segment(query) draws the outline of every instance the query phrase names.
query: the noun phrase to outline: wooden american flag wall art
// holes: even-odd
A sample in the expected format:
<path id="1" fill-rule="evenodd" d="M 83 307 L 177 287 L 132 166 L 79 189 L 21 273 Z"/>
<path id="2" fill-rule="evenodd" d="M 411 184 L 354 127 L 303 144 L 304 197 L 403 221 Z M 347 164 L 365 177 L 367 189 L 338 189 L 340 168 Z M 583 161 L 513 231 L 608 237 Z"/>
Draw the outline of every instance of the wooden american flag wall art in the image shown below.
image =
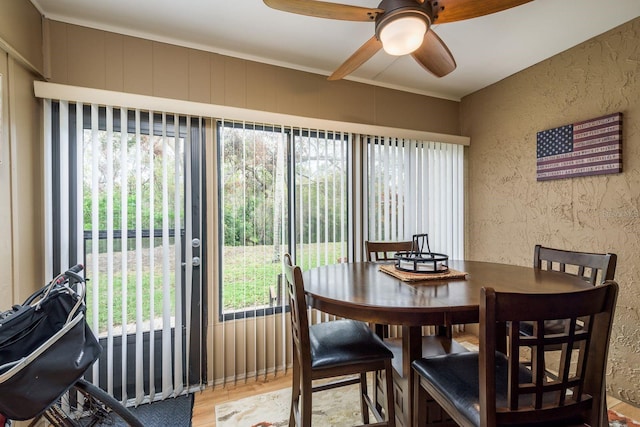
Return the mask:
<path id="1" fill-rule="evenodd" d="M 536 169 L 537 181 L 541 181 L 583 176 L 622 173 L 622 113 L 615 113 L 593 119 L 543 131 L 537 132 L 537 164 Z"/>

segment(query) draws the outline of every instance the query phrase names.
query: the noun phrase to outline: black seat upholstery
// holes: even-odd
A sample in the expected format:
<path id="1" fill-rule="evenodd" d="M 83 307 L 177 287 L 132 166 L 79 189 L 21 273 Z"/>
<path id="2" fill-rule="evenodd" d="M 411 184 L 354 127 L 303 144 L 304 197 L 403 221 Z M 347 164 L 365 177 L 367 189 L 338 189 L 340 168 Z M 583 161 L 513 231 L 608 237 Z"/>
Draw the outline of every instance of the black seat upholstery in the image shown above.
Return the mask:
<path id="1" fill-rule="evenodd" d="M 292 396 L 289 426 L 311 427 L 312 413 L 312 393 L 358 383 L 360 384 L 361 409 L 363 424 L 369 424 L 369 412 L 373 414 L 377 421 L 376 426 L 395 427 L 395 411 L 393 393 L 392 353 L 378 336 L 363 322 L 345 319 L 309 325 L 302 273 L 298 266 L 293 265 L 290 254 L 285 254 L 284 265 L 287 291 L 291 312 L 291 321 L 293 345 L 293 373 Z M 377 407 L 369 393 L 367 385 L 367 372 L 384 371 L 386 401 L 383 408 Z M 315 380 L 331 378 L 339 378 L 329 383 L 314 384 Z"/>
<path id="2" fill-rule="evenodd" d="M 368 362 L 393 357 L 391 352 L 381 341 L 372 336 L 370 328 L 364 323 L 347 319 L 343 319 L 311 325 L 309 331 L 311 358 L 311 365 L 313 369 Z"/>
<path id="3" fill-rule="evenodd" d="M 479 352 L 467 352 L 466 353 L 452 354 L 445 357 L 438 357 L 430 358 L 428 362 L 418 361 L 413 365 L 416 372 L 423 377 L 428 377 L 435 387 L 452 390 L 447 395 L 450 404 L 454 406 L 461 416 L 465 418 L 467 425 L 480 425 L 480 412 L 476 409 L 480 407 L 480 397 L 478 391 L 480 387 L 479 380 Z M 496 353 L 496 407 L 503 407 L 507 405 L 508 358 L 500 353 Z M 531 371 L 519 364 L 520 382 L 531 382 Z"/>
<path id="4" fill-rule="evenodd" d="M 580 291 L 557 294 L 527 294 L 499 293 L 490 288 L 482 290 L 480 308 L 480 351 L 418 359 L 413 364 L 416 389 L 414 404 L 415 411 L 414 426 L 425 426 L 428 415 L 426 402 L 433 400 L 444 409 L 459 426 L 537 425 L 543 426 L 600 425 L 605 407 L 604 380 L 610 334 L 618 288 L 616 282 L 610 281 L 601 286 Z M 558 359 L 557 379 L 550 381 L 546 375 L 547 344 L 560 345 L 562 354 Z M 566 319 L 566 329 L 560 335 L 545 335 L 543 323 L 549 319 Z M 533 337 L 522 337 L 519 332 L 519 323 L 526 320 L 534 322 Z M 532 348 L 532 362 L 530 366 L 520 363 L 521 350 Z M 508 345 L 506 355 L 495 350 Z M 507 337 L 499 334 L 506 324 Z M 577 323 L 582 323 L 582 329 L 576 329 Z"/>

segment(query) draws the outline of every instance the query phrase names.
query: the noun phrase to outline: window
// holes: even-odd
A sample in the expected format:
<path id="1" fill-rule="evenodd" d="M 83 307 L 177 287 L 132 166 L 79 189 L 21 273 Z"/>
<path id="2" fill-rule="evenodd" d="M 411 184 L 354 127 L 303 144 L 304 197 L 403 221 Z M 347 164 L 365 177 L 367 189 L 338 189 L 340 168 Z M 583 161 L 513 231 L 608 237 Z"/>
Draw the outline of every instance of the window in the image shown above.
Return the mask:
<path id="1" fill-rule="evenodd" d="M 283 300 L 282 255 L 286 252 L 292 253 L 303 269 L 347 260 L 347 138 L 344 134 L 220 121 L 218 126 L 220 234 L 220 313 L 223 318 L 237 318 L 267 314 L 282 309 L 287 303 Z"/>

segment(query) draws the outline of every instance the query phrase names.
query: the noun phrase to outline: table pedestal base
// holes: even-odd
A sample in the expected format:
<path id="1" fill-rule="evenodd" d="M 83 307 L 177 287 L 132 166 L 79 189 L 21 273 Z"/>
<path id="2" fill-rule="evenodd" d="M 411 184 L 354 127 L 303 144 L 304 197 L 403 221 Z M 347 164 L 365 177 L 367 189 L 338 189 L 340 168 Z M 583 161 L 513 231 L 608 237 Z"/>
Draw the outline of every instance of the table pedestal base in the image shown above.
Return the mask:
<path id="1" fill-rule="evenodd" d="M 405 374 L 403 368 L 402 339 L 398 338 L 385 339 L 385 343 L 395 355 L 392 362 L 394 369 L 394 396 L 396 419 L 396 426 L 405 427 L 412 427 L 413 387 L 412 370 Z M 428 357 L 469 351 L 454 340 L 439 336 L 423 336 L 422 341 L 422 357 Z M 428 426 L 457 426 L 442 409 L 433 401 L 428 404 Z M 384 391 L 384 375 L 378 372 L 374 381 L 375 391 L 375 400 L 378 406 L 385 402 Z"/>

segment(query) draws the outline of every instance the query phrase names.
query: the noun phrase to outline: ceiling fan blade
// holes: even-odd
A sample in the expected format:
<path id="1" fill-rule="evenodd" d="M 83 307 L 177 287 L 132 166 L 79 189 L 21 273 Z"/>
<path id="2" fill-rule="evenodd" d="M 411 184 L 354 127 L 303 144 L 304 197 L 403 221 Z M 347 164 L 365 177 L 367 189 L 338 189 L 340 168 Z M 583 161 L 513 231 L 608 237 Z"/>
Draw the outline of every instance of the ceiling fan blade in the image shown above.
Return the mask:
<path id="1" fill-rule="evenodd" d="M 313 0 L 263 0 L 265 4 L 271 8 L 287 12 L 316 17 L 341 20 L 354 21 L 375 21 L 377 15 L 384 12 L 384 9 L 362 7 L 328 2 Z"/>
<path id="2" fill-rule="evenodd" d="M 422 45 L 418 49 L 412 53 L 413 58 L 426 70 L 438 77 L 443 77 L 456 69 L 456 63 L 449 49 L 433 30 L 428 30 L 425 35 Z"/>
<path id="3" fill-rule="evenodd" d="M 332 75 L 328 77 L 328 80 L 338 80 L 343 78 L 348 75 L 359 67 L 365 62 L 376 54 L 382 47 L 382 44 L 375 35 L 366 42 L 340 66 L 336 69 Z"/>
<path id="4" fill-rule="evenodd" d="M 434 23 L 438 24 L 452 22 L 469 19 L 494 13 L 515 7 L 529 2 L 534 0 L 485 0 L 481 1 L 475 0 L 434 0 L 435 12 Z"/>

